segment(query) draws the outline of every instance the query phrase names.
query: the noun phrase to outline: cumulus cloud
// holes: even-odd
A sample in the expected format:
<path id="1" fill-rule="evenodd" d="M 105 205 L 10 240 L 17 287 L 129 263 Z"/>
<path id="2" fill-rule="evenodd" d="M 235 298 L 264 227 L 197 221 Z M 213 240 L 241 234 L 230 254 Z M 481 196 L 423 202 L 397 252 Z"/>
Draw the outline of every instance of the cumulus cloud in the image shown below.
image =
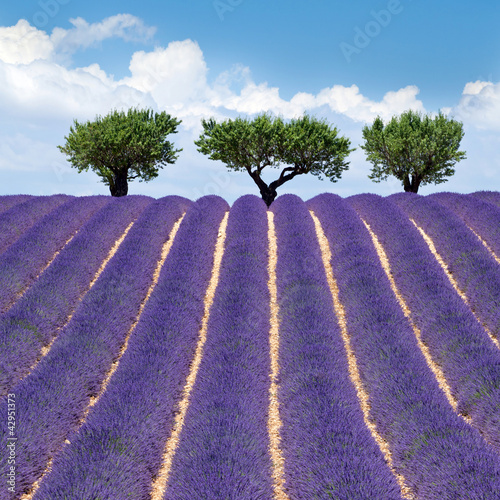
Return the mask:
<path id="1" fill-rule="evenodd" d="M 492 82 L 486 82 L 478 80 L 474 82 L 468 82 L 465 86 L 463 91 L 463 95 L 476 95 L 480 93 L 482 89 L 492 84 Z"/>
<path id="2" fill-rule="evenodd" d="M 117 79 L 96 63 L 76 69 L 67 64 L 70 54 L 112 37 L 119 37 L 124 40 L 150 40 L 155 31 L 133 15 L 122 14 L 91 24 L 80 18 L 71 21 L 73 27 L 68 29 L 55 28 L 51 35 L 21 20 L 14 26 L 0 28 L 0 113 L 5 119 L 0 125 L 0 168 L 5 174 L 21 170 L 48 173 L 58 189 L 72 172 L 55 146 L 61 144 L 73 119 L 82 121 L 106 114 L 112 109 L 125 109 L 135 106 L 164 110 L 183 121 L 174 142 L 185 149 L 177 165 L 162 174 L 170 192 L 185 180 L 185 168 L 192 168 L 192 161 L 201 162 L 194 170 L 198 185 L 212 185 L 214 180 L 207 177 L 212 162 L 196 153 L 193 140 L 201 128 L 200 119 L 214 116 L 217 120 L 266 112 L 289 118 L 297 117 L 306 112 L 328 118 L 340 126 L 341 131 L 353 140 L 354 147 L 361 139 L 361 124 L 371 122 L 378 114 L 385 120 L 408 109 L 426 112 L 422 102 L 418 99 L 419 89 L 413 85 L 389 91 L 379 99 L 371 99 L 357 86 L 333 85 L 313 93 L 298 92 L 289 99 L 282 98 L 279 88 L 254 79 L 248 66 L 236 65 L 210 79 L 202 48 L 193 40 L 174 41 L 163 47 L 135 52 L 129 62 L 129 76 Z M 464 147 L 474 160 L 474 169 L 462 168 L 450 183 L 450 190 L 469 189 L 480 167 L 484 175 L 493 177 L 498 167 L 497 155 L 500 126 L 500 83 L 478 81 L 466 83 L 460 103 L 445 112 L 477 127 L 466 135 L 470 143 Z M 352 167 L 346 175 L 343 194 L 348 195 L 359 190 L 366 173 L 364 154 L 358 149 L 352 156 Z M 184 194 L 191 198 L 208 193 L 192 192 L 192 185 L 187 182 Z M 74 185 L 78 187 L 81 177 L 75 175 Z M 164 185 L 154 194 L 160 196 L 164 191 Z M 316 184 L 311 184 L 311 193 L 316 192 Z M 243 178 L 233 187 L 240 189 Z M 248 189 L 253 186 L 248 178 Z"/>
<path id="3" fill-rule="evenodd" d="M 238 94 L 229 90 L 231 80 L 226 73 L 223 79 L 216 82 L 218 86 L 213 87 L 217 92 L 211 103 L 239 113 L 252 114 L 263 112 L 270 112 L 281 115 L 286 118 L 295 118 L 306 112 L 312 112 L 316 109 L 326 105 L 332 112 L 344 115 L 356 122 L 366 122 L 371 121 L 377 116 L 387 119 L 408 109 L 412 109 L 425 112 L 423 104 L 420 100 L 416 99 L 419 89 L 414 86 L 409 86 L 399 90 L 387 92 L 381 102 L 373 101 L 361 94 L 359 88 L 355 85 L 348 87 L 338 85 L 320 90 L 316 95 L 310 93 L 298 92 L 288 101 L 281 98 L 277 87 L 269 87 L 266 82 L 257 84 L 251 80 L 248 67 L 245 74 L 245 84 Z"/>
<path id="4" fill-rule="evenodd" d="M 146 26 L 141 19 L 129 14 L 120 14 L 106 18 L 100 22 L 90 24 L 82 18 L 69 19 L 74 28 L 66 29 L 55 27 L 51 35 L 30 25 L 28 21 L 21 19 L 15 26 L 7 27 L 0 27 L 0 61 L 11 64 L 28 64 L 36 60 L 51 60 L 57 55 L 67 55 L 73 53 L 80 48 L 84 49 L 97 44 L 108 38 L 121 38 L 126 41 L 138 41 L 145 42 L 151 39 L 157 28 Z"/>
<path id="5" fill-rule="evenodd" d="M 451 109 L 451 113 L 468 124 L 476 127 L 480 129 L 490 129 L 496 131 L 500 131 L 500 83 L 477 81 L 467 83 L 464 88 L 461 99 L 457 106 Z"/>
<path id="6" fill-rule="evenodd" d="M 54 46 L 48 34 L 32 26 L 25 20 L 21 19 L 15 26 L 7 27 L 0 27 L 0 61 L 10 64 L 28 64 L 39 59 L 49 59 L 52 55 L 54 51 Z"/>
<path id="7" fill-rule="evenodd" d="M 211 85 L 207 80 L 208 69 L 202 51 L 197 43 L 189 40 L 171 42 L 166 48 L 159 47 L 151 52 L 140 51 L 134 54 L 129 66 L 131 76 L 123 79 L 119 82 L 152 96 L 159 108 L 174 112 L 181 118 L 220 113 L 227 116 L 232 113 L 253 115 L 262 112 L 269 112 L 288 118 L 293 118 L 328 104 L 333 112 L 343 114 L 356 122 L 373 120 L 377 115 L 388 118 L 409 108 L 420 111 L 424 111 L 423 103 L 416 97 L 420 91 L 415 85 L 386 93 L 381 102 L 373 101 L 362 95 L 356 84 L 349 87 L 338 85 L 321 90 L 317 95 L 301 92 L 294 95 L 289 101 L 282 98 L 277 87 L 271 87 L 265 82 L 257 83 L 253 81 L 249 68 L 237 64 L 219 75 Z"/>
<path id="8" fill-rule="evenodd" d="M 87 67 L 71 69 L 62 64 L 60 56 L 66 56 L 80 48 L 86 48 L 110 37 L 119 37 L 127 41 L 134 40 L 148 40 L 154 35 L 155 28 L 147 27 L 140 18 L 127 14 L 121 14 L 107 18 L 100 22 L 90 24 L 80 18 L 70 20 L 74 27 L 70 29 L 55 28 L 51 35 L 30 25 L 26 20 L 21 20 L 13 27 L 0 27 L 0 86 L 2 90 L 0 97 L 0 110 L 6 115 L 54 118 L 78 117 L 82 119 L 109 112 L 112 108 L 127 108 L 131 106 L 146 106 L 153 107 L 157 104 L 150 94 L 116 81 L 95 63 Z"/>
<path id="9" fill-rule="evenodd" d="M 422 102 L 416 98 L 420 90 L 415 86 L 408 86 L 397 91 L 388 91 L 380 102 L 371 100 L 361 94 L 358 87 L 354 85 L 347 87 L 340 85 L 336 85 L 332 87 L 321 90 L 316 99 L 318 105 L 327 104 L 332 111 L 345 115 L 357 122 L 369 122 L 378 116 L 385 120 L 389 119 L 394 115 L 399 114 L 404 111 L 410 109 L 418 111 L 424 111 L 424 107 Z"/>
<path id="10" fill-rule="evenodd" d="M 223 93 L 224 98 L 219 100 L 218 104 L 228 109 L 242 113 L 253 114 L 264 111 L 268 111 L 289 118 L 295 118 L 306 112 L 312 112 L 316 109 L 326 105 L 332 112 L 343 115 L 356 122 L 370 122 L 377 116 L 387 119 L 408 109 L 413 109 L 419 111 L 425 111 L 421 100 L 415 99 L 420 90 L 414 86 L 409 86 L 397 91 L 390 91 L 385 94 L 382 100 L 378 102 L 369 99 L 360 93 L 360 89 L 355 85 L 349 87 L 338 85 L 320 90 L 317 95 L 301 92 L 295 94 L 289 102 L 280 98 L 278 87 L 269 87 L 266 82 L 257 84 L 249 79 L 239 94 L 227 92 Z"/>
<path id="11" fill-rule="evenodd" d="M 152 52 L 139 51 L 133 54 L 129 67 L 132 76 L 122 79 L 120 83 L 143 92 L 150 93 L 161 108 L 183 105 L 190 102 L 206 100 L 208 88 L 206 77 L 208 69 L 204 60 L 202 51 L 197 43 L 189 40 L 172 42 L 165 48 L 158 47 Z"/>
<path id="12" fill-rule="evenodd" d="M 27 116 L 38 119 L 67 118 L 89 119 L 98 114 L 106 113 L 113 108 L 121 109 L 137 105 L 154 106 L 154 101 L 150 96 L 127 86 L 118 84 L 101 69 L 96 63 L 87 67 L 70 70 L 59 65 L 46 61 L 38 60 L 26 65 L 11 65 L 0 62 L 0 86 L 3 90 L 0 96 L 0 111 Z"/>
<path id="13" fill-rule="evenodd" d="M 253 82 L 248 82 L 239 95 L 231 93 L 221 100 L 221 105 L 228 109 L 247 114 L 253 114 L 261 112 L 272 112 L 277 114 L 290 115 L 290 104 L 282 99 L 279 95 L 279 89 L 276 87 L 268 87 L 267 83 L 257 84 Z"/>
<path id="14" fill-rule="evenodd" d="M 412 86 L 386 93 L 381 101 L 375 101 L 364 96 L 355 84 L 348 87 L 337 85 L 320 90 L 317 94 L 298 92 L 289 100 L 282 99 L 279 88 L 269 86 L 267 82 L 254 82 L 249 68 L 237 64 L 217 77 L 211 83 L 207 82 L 208 68 L 201 49 L 197 43 L 189 39 L 169 43 L 167 47 L 158 47 L 151 51 L 134 52 L 129 65 L 130 76 L 116 80 L 96 64 L 83 68 L 69 69 L 57 56 L 83 49 L 110 37 L 120 37 L 126 40 L 148 40 L 154 35 L 154 28 L 146 27 L 140 18 L 127 14 L 121 14 L 90 24 L 82 18 L 72 19 L 73 29 L 55 28 L 50 35 L 29 25 L 28 21 L 20 20 L 16 26 L 0 29 L 0 84 L 4 90 L 0 98 L 0 107 L 16 107 L 29 113 L 85 118 L 108 112 L 112 108 L 123 108 L 133 106 L 147 106 L 166 111 L 182 119 L 184 128 L 197 128 L 201 117 L 215 116 L 219 118 L 243 114 L 253 115 L 262 112 L 268 112 L 288 118 L 293 118 L 326 106 L 333 112 L 356 122 L 369 122 L 379 115 L 386 119 L 409 108 L 424 111 L 422 102 L 417 99 L 418 87 Z"/>

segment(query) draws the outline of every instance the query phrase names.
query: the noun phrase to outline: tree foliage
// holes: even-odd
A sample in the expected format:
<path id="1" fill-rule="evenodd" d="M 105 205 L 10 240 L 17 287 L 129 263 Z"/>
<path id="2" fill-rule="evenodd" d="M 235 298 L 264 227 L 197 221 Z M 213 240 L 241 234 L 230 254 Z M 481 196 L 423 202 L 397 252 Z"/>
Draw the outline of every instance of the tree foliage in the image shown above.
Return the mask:
<path id="1" fill-rule="evenodd" d="M 346 158 L 353 149 L 349 149 L 350 142 L 347 138 L 337 136 L 338 131 L 325 122 L 306 115 L 286 123 L 279 117 L 274 118 L 266 114 L 261 114 L 251 121 L 240 117 L 218 123 L 214 119 L 202 120 L 203 132 L 195 143 L 200 151 L 212 160 L 219 160 L 225 163 L 228 169 L 238 171 L 247 171 L 259 188 L 262 197 L 268 207 L 277 195 L 277 188 L 297 175 L 311 172 L 322 180 L 322 175 L 334 182 L 340 178 L 343 170 L 348 168 Z M 276 180 L 268 184 L 262 179 L 262 172 L 265 167 L 279 168 L 283 164 L 287 164 Z"/>
<path id="2" fill-rule="evenodd" d="M 126 112 L 114 110 L 104 117 L 97 116 L 95 120 L 82 123 L 74 120 L 64 146 L 58 146 L 61 152 L 66 154 L 71 165 L 80 172 L 92 169 L 110 189 L 112 196 L 122 196 L 128 193 L 128 181 L 139 177 L 139 181 L 149 181 L 157 177 L 159 168 L 166 164 L 173 164 L 177 158 L 176 154 L 182 150 L 173 150 L 173 144 L 165 139 L 169 134 L 177 132 L 176 128 L 181 122 L 164 112 L 156 113 L 149 109 L 143 110 L 132 108 Z"/>
<path id="3" fill-rule="evenodd" d="M 385 127 L 381 118 L 377 117 L 372 126 L 365 126 L 362 131 L 365 142 L 361 147 L 365 152 L 368 160 L 373 164 L 371 173 L 368 177 L 376 182 L 385 181 L 390 174 L 403 182 L 404 191 L 417 192 L 420 185 L 446 182 L 448 177 L 455 173 L 454 166 L 456 162 L 466 158 L 465 152 L 458 150 L 464 134 L 462 123 L 453 120 L 440 113 L 434 118 L 410 110 L 397 117 L 393 117 Z"/>

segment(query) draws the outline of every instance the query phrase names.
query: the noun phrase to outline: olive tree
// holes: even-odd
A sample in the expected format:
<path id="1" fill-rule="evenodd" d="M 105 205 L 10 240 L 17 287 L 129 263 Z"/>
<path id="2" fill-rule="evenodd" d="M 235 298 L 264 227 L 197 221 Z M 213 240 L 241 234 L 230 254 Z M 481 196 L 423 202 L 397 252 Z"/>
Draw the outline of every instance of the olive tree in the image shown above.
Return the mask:
<path id="1" fill-rule="evenodd" d="M 405 191 L 417 193 L 419 186 L 432 183 L 436 184 L 446 182 L 448 177 L 455 173 L 453 166 L 459 161 L 466 158 L 464 151 L 459 151 L 459 146 L 464 134 L 462 123 L 446 117 L 441 112 L 433 118 L 428 115 L 423 116 L 417 112 L 410 110 L 398 116 L 393 117 L 385 126 L 381 117 L 377 117 L 372 125 L 363 127 L 363 137 L 365 141 L 361 148 L 365 151 L 367 158 L 373 165 L 369 178 L 376 182 L 385 181 L 390 174 L 401 181 Z"/>
<path id="2" fill-rule="evenodd" d="M 246 171 L 258 186 L 262 198 L 269 207 L 277 195 L 277 188 L 298 175 L 309 173 L 318 176 L 322 181 L 322 175 L 335 183 L 341 176 L 342 172 L 348 168 L 346 158 L 353 149 L 349 149 L 350 141 L 344 137 L 339 137 L 337 130 L 324 121 L 306 115 L 286 123 L 279 117 L 272 117 L 267 114 L 262 114 L 251 120 L 239 117 L 233 120 L 229 119 L 218 123 L 213 119 L 202 120 L 203 132 L 195 143 L 200 151 L 212 160 L 222 160 L 228 169 L 236 171 Z M 265 167 L 278 168 L 285 165 L 277 179 L 268 184 L 262 178 L 262 172 Z"/>
<path id="3" fill-rule="evenodd" d="M 173 164 L 177 158 L 176 154 L 182 150 L 173 150 L 173 144 L 166 139 L 169 134 L 177 132 L 176 128 L 181 122 L 164 112 L 156 113 L 148 109 L 143 110 L 132 108 L 126 112 L 114 110 L 104 117 L 97 116 L 95 120 L 82 123 L 74 120 L 64 146 L 58 146 L 61 152 L 66 154 L 71 165 L 80 172 L 92 169 L 110 189 L 111 196 L 123 196 L 128 194 L 128 181 L 138 178 L 141 181 L 149 181 L 157 177 L 159 168 L 166 164 Z"/>

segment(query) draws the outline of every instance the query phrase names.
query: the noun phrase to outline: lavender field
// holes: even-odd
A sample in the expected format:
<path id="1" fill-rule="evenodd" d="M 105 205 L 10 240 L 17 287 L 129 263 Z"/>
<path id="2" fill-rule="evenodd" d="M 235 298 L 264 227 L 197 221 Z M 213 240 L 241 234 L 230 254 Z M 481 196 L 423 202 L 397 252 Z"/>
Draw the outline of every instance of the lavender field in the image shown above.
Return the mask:
<path id="1" fill-rule="evenodd" d="M 386 197 L 365 193 L 347 198 L 325 193 L 305 202 L 295 195 L 281 195 L 268 209 L 260 197 L 245 195 L 231 205 L 214 194 L 194 201 L 171 195 L 158 200 L 148 197 L 0 196 L 0 500 L 397 500 L 500 499 L 500 193 L 487 191 L 469 194 L 441 193 L 425 196 L 404 192 Z"/>

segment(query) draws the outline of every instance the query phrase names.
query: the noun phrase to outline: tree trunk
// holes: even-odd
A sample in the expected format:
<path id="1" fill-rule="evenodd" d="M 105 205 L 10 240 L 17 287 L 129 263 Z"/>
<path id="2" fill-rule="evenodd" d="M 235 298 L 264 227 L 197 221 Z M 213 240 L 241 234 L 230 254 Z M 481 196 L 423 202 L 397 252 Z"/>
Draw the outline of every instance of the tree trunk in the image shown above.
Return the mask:
<path id="1" fill-rule="evenodd" d="M 127 176 L 128 172 L 119 171 L 118 173 L 114 174 L 112 183 L 110 183 L 110 187 L 111 195 L 116 197 L 125 196 L 128 194 L 128 185 Z"/>
<path id="2" fill-rule="evenodd" d="M 271 204 L 275 199 L 277 195 L 277 191 L 266 186 L 266 189 L 260 189 L 260 192 L 262 197 L 268 208 Z"/>
<path id="3" fill-rule="evenodd" d="M 409 175 L 405 176 L 403 180 L 404 190 L 406 192 L 410 192 L 417 193 L 421 180 L 416 176 L 412 176 L 411 181 L 410 183 Z"/>
<path id="4" fill-rule="evenodd" d="M 258 171 L 252 172 L 249 168 L 248 170 L 249 174 L 257 185 L 260 191 L 261 196 L 268 208 L 277 196 L 277 192 L 275 186 L 271 187 L 266 184 L 261 178 Z"/>

